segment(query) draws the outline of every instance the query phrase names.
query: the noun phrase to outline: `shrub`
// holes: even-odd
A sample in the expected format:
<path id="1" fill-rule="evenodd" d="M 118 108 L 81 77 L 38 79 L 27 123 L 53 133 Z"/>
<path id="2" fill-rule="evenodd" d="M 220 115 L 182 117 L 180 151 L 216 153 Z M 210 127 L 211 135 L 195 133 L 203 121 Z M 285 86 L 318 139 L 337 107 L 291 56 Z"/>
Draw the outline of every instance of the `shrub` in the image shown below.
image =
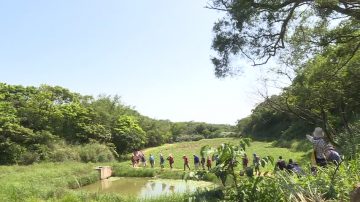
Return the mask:
<path id="1" fill-rule="evenodd" d="M 21 155 L 18 163 L 22 165 L 29 165 L 33 163 L 37 162 L 41 159 L 40 158 L 38 154 L 33 152 L 28 151 L 26 152 Z"/>
<path id="2" fill-rule="evenodd" d="M 67 145 L 63 143 L 59 143 L 61 144 L 53 145 L 53 151 L 50 152 L 49 157 L 49 161 L 56 162 L 75 161 L 80 161 L 80 157 L 74 146 Z"/>
<path id="3" fill-rule="evenodd" d="M 156 175 L 156 171 L 154 169 L 148 168 L 142 168 L 134 169 L 130 167 L 119 164 L 115 165 L 113 165 L 113 176 L 122 177 L 153 177 Z"/>
<path id="4" fill-rule="evenodd" d="M 79 154 L 80 158 L 82 162 L 109 162 L 114 160 L 115 159 L 112 152 L 109 149 L 106 145 L 104 145 L 97 143 L 90 143 L 92 144 L 88 144 L 81 146 L 77 147 L 77 150 Z"/>
<path id="5" fill-rule="evenodd" d="M 342 133 L 339 134 L 339 145 L 341 145 L 341 150 L 344 155 L 349 157 L 354 158 L 356 154 L 360 153 L 360 120 L 350 126 L 350 130 L 347 130 Z"/>

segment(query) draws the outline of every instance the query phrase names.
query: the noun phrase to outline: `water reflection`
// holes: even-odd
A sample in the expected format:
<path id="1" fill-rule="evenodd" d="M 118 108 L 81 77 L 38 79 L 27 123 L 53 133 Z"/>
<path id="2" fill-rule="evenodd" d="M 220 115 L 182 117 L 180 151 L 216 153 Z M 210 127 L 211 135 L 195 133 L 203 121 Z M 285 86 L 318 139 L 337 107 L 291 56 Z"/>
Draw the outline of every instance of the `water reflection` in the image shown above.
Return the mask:
<path id="1" fill-rule="evenodd" d="M 165 191 L 167 185 L 164 183 L 162 183 L 162 191 Z"/>
<path id="2" fill-rule="evenodd" d="M 207 187 L 212 188 L 215 186 L 211 183 L 207 182 L 196 181 L 170 180 L 161 179 L 143 178 L 112 178 L 100 181 L 96 183 L 80 188 L 80 190 L 84 190 L 92 192 L 107 193 L 118 193 L 129 196 L 134 197 L 146 198 L 175 193 L 193 192 L 197 189 Z"/>

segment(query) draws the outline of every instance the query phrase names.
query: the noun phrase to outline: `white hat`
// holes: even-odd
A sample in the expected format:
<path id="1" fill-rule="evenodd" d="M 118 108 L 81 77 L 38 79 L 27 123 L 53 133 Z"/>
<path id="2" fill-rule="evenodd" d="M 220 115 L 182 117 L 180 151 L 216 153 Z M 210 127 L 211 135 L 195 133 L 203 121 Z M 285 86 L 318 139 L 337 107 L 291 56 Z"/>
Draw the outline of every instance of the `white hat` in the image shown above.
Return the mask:
<path id="1" fill-rule="evenodd" d="M 319 138 L 324 137 L 324 133 L 322 129 L 323 128 L 317 127 L 316 127 L 313 133 L 314 137 L 315 137 Z"/>

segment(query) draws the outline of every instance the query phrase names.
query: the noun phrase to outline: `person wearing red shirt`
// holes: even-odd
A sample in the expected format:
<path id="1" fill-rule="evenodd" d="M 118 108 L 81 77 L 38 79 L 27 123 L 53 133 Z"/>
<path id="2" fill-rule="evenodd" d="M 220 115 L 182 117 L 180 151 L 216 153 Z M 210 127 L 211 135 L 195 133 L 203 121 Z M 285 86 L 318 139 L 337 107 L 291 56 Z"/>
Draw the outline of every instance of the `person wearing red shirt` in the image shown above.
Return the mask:
<path id="1" fill-rule="evenodd" d="M 188 158 L 187 159 L 186 155 L 183 155 L 184 165 L 184 172 L 186 169 L 186 167 L 190 170 Z"/>

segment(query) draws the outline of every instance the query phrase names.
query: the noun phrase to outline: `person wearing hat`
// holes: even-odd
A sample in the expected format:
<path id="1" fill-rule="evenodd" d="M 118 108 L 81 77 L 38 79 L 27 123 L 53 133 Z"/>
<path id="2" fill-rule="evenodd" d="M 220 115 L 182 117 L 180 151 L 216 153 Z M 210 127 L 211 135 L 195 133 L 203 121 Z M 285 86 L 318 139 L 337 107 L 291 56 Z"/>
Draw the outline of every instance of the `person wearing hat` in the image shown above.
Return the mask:
<path id="1" fill-rule="evenodd" d="M 326 142 L 324 139 L 324 133 L 321 127 L 316 127 L 313 133 L 313 136 L 307 134 L 306 136 L 308 140 L 312 143 L 314 148 L 314 151 L 313 156 L 314 154 L 316 164 L 323 167 L 323 166 L 327 166 L 326 165 L 325 151 L 327 143 Z"/>

